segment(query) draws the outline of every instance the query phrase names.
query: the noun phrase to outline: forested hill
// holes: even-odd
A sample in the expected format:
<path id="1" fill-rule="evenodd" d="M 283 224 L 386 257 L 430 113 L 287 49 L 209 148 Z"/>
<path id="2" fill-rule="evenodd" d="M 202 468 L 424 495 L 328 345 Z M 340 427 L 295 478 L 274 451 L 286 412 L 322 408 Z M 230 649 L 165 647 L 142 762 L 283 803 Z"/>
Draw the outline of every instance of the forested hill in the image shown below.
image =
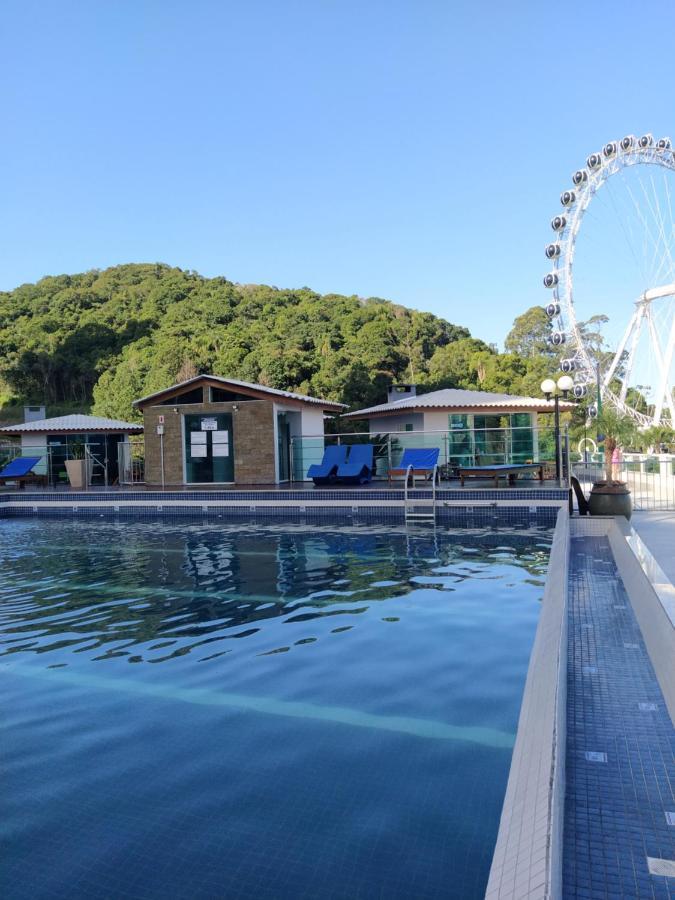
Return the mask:
<path id="1" fill-rule="evenodd" d="M 0 371 L 5 403 L 44 402 L 53 409 L 66 403 L 127 420 L 132 414 L 131 400 L 203 371 L 340 400 L 354 407 L 383 401 L 387 381 L 411 381 L 431 387 L 461 386 L 500 390 L 520 387 L 527 368 L 518 354 L 497 355 L 488 345 L 471 337 L 467 329 L 427 313 L 415 311 L 381 299 L 316 293 L 309 289 L 284 290 L 262 285 L 242 285 L 159 264 L 128 264 L 104 270 L 45 278 L 0 294 Z M 462 318 L 461 303 L 452 312 Z"/>

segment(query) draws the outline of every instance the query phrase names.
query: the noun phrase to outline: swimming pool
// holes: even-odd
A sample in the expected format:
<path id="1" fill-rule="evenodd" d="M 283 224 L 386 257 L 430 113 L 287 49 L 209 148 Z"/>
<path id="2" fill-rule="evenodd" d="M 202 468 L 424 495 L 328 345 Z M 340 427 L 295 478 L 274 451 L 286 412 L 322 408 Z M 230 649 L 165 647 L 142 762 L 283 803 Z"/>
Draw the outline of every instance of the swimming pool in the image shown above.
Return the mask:
<path id="1" fill-rule="evenodd" d="M 346 526 L 6 520 L 0 532 L 3 577 L 0 587 L 0 671 L 3 687 L 3 813 L 0 818 L 3 852 L 0 887 L 3 897 L 478 898 L 484 891 L 499 820 L 528 660 L 538 617 L 550 542 L 548 530 L 486 532 Z"/>

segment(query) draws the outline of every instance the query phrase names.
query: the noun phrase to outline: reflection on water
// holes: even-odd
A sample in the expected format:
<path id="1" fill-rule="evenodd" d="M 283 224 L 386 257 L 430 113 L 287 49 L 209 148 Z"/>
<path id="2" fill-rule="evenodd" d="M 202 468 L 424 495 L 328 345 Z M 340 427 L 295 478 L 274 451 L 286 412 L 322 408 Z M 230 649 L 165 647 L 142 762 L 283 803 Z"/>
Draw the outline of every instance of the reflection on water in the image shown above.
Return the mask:
<path id="1" fill-rule="evenodd" d="M 537 621 L 550 540 L 549 532 L 480 532 L 374 527 L 81 522 L 7 520 L 0 529 L 0 675 L 3 687 L 3 815 L 0 819 L 0 896 L 5 900 L 63 897 L 196 898 L 362 898 L 472 900 L 484 893 L 503 798 L 529 653 Z"/>
<path id="2" fill-rule="evenodd" d="M 278 617 L 292 625 L 335 616 L 334 634 L 354 627 L 340 622 L 361 615 L 374 605 L 408 594 L 414 586 L 431 586 L 436 590 L 455 592 L 463 582 L 502 579 L 505 567 L 516 567 L 529 575 L 527 583 L 542 588 L 549 547 L 542 535 L 511 534 L 505 546 L 503 534 L 482 534 L 479 547 L 469 545 L 467 532 L 445 534 L 361 528 L 330 530 L 318 527 L 228 526 L 158 526 L 145 524 L 99 525 L 85 536 L 81 525 L 23 524 L 4 547 L 4 584 L 1 589 L 0 655 L 21 652 L 44 653 L 66 648 L 99 659 L 118 657 L 158 662 L 186 653 L 203 651 L 213 644 L 250 637 Z M 311 633 L 296 642 L 301 645 L 318 639 Z M 400 621 L 382 609 L 383 622 Z M 287 645 L 266 652 L 289 651 Z"/>

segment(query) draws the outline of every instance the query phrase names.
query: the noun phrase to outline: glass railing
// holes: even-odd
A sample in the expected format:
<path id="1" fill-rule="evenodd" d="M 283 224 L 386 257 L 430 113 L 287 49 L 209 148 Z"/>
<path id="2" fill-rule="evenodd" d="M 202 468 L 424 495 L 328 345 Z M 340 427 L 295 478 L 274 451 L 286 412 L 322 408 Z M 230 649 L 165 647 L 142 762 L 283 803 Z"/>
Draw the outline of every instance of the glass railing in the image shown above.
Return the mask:
<path id="1" fill-rule="evenodd" d="M 68 486 L 73 484 L 73 479 L 79 482 L 77 486 L 94 486 L 105 487 L 117 484 L 127 484 L 142 481 L 143 469 L 144 443 L 142 439 L 109 446 L 103 441 L 79 442 L 58 444 L 42 442 L 0 442 L 0 472 L 13 460 L 19 458 L 36 458 L 37 462 L 26 476 L 21 476 L 21 483 L 50 487 Z M 66 464 L 71 461 L 79 461 L 83 463 L 79 477 L 69 472 Z M 6 485 L 18 484 L 20 479 L 9 476 L 6 480 Z"/>
<path id="2" fill-rule="evenodd" d="M 306 480 L 310 465 L 321 464 L 326 447 L 333 445 L 371 444 L 373 449 L 375 479 L 386 479 L 389 470 L 399 466 L 406 449 L 438 449 L 438 467 L 442 480 L 459 476 L 459 469 L 477 466 L 511 465 L 544 462 L 555 468 L 555 438 L 553 429 L 522 427 L 505 427 L 490 429 L 454 429 L 447 431 L 364 432 L 317 436 L 296 436 L 292 438 L 290 452 L 292 477 L 294 481 Z M 565 452 L 561 456 L 563 468 L 565 464 Z M 564 435 L 561 434 L 561 442 L 564 448 Z"/>

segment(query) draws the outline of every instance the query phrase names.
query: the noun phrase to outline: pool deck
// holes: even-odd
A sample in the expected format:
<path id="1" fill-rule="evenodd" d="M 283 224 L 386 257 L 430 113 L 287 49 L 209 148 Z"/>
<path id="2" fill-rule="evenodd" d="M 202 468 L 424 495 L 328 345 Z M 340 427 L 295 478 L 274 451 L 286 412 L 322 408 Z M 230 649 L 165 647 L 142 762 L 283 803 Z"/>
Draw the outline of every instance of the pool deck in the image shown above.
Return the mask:
<path id="1" fill-rule="evenodd" d="M 633 514 L 631 524 L 651 552 L 671 583 L 675 585 L 675 511 L 653 511 L 646 512 L 638 511 Z"/>
<path id="2" fill-rule="evenodd" d="M 567 518 L 567 510 L 560 510 L 554 536 L 540 622 L 532 652 L 500 827 L 486 896 L 491 900 L 564 900 L 675 899 L 675 589 L 657 561 L 673 572 L 675 513 L 638 514 L 635 531 L 621 518 Z"/>
<path id="3" fill-rule="evenodd" d="M 638 621 L 615 561 L 608 538 L 604 536 L 572 537 L 568 613 L 567 737 L 563 859 L 563 898 L 671 898 L 675 896 L 675 732 Z"/>

